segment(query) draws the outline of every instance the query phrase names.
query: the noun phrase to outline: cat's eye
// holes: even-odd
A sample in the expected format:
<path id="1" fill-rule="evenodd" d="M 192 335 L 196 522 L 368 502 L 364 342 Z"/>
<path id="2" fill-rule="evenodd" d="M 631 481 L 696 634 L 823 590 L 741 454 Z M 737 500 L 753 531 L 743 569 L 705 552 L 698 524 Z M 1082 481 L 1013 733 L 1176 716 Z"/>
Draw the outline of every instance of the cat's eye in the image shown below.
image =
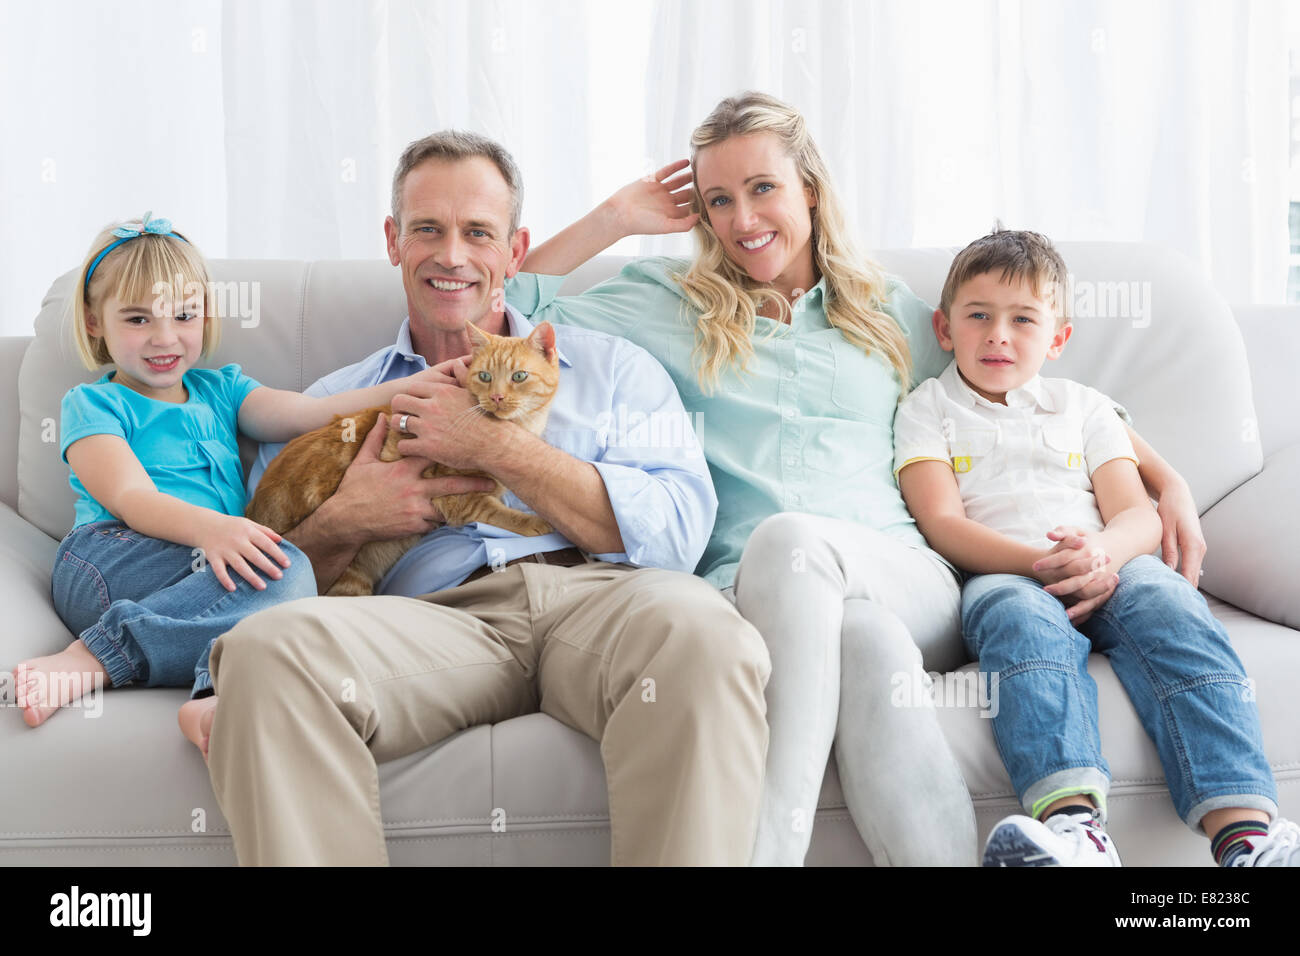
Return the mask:
<path id="1" fill-rule="evenodd" d="M 481 371 L 478 373 L 478 377 L 481 382 L 488 383 L 492 382 L 492 376 L 490 372 L 485 371 Z"/>
<path id="2" fill-rule="evenodd" d="M 520 370 L 522 371 L 517 371 L 512 374 L 511 378 L 513 382 L 518 383 L 522 382 L 527 378 L 529 373 L 526 371 Z"/>

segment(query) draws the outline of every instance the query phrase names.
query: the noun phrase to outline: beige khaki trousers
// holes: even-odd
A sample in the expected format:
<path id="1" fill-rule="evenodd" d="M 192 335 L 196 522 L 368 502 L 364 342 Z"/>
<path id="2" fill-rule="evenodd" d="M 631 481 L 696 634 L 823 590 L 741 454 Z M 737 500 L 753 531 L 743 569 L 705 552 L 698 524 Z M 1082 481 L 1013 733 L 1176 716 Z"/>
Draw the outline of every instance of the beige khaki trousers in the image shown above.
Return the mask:
<path id="1" fill-rule="evenodd" d="M 524 562 L 457 588 L 419 597 L 305 598 L 253 615 L 217 640 L 211 652 L 210 670 L 220 701 L 211 734 L 209 767 L 215 793 L 232 830 L 238 861 L 245 865 L 386 865 L 377 765 L 438 743 L 459 730 L 541 711 L 601 742 L 609 796 L 612 862 L 617 865 L 746 865 L 754 845 L 768 737 L 764 692 L 771 665 L 761 636 L 716 589 L 691 574 L 600 563 L 567 568 Z"/>

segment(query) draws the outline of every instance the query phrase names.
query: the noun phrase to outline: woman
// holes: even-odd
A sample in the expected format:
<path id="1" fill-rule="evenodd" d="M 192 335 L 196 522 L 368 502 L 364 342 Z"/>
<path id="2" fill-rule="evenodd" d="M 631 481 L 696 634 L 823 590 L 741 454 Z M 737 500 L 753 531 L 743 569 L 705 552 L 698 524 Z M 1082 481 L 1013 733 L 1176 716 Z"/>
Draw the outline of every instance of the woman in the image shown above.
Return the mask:
<path id="1" fill-rule="evenodd" d="M 562 276 L 625 235 L 694 230 L 698 249 L 694 260 L 642 259 L 580 297 L 552 298 L 555 282 L 520 280 L 506 292 L 539 301 L 533 319 L 574 324 L 622 335 L 653 353 L 671 374 L 696 424 L 721 502 L 715 528 L 697 572 L 728 592 L 769 644 L 773 671 L 766 692 L 771 735 L 754 864 L 798 864 L 806 853 L 826 762 L 833 742 L 847 805 L 877 864 L 972 864 L 977 860 L 976 827 L 966 788 L 931 707 L 894 706 L 900 688 L 925 683 L 923 666 L 944 671 L 964 662 L 959 633 L 960 592 L 955 571 L 927 547 L 903 503 L 892 475 L 892 420 L 897 401 L 911 383 L 938 374 L 948 362 L 930 330 L 932 309 L 854 250 L 826 168 L 797 111 L 772 97 L 753 92 L 722 101 L 692 135 L 692 177 L 680 162 L 626 188 L 527 257 L 525 269 Z M 1167 540 L 1177 532 L 1198 566 L 1202 549 L 1194 505 L 1183 481 L 1134 435 L 1148 485 L 1160 496 Z M 1072 615 L 1084 616 L 1111 593 L 1100 573 L 1074 579 Z"/>

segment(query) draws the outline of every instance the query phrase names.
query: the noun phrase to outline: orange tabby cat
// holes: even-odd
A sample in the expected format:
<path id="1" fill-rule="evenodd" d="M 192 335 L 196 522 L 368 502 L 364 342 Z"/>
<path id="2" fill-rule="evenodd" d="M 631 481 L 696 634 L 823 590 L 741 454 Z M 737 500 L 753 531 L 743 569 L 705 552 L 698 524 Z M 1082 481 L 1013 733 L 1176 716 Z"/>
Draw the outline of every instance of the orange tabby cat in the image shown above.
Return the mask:
<path id="1" fill-rule="evenodd" d="M 389 407 L 375 407 L 347 416 L 336 416 L 334 423 L 300 436 L 288 444 L 266 469 L 245 516 L 283 534 L 295 527 L 336 491 L 343 475 L 380 413 L 391 414 Z M 486 334 L 471 324 L 468 329 L 473 349 L 466 386 L 478 403 L 468 414 L 481 413 L 512 421 L 539 437 L 543 431 L 560 378 L 553 326 L 543 321 L 526 339 Z M 493 491 L 442 496 L 432 499 L 450 526 L 482 521 L 527 537 L 544 534 L 554 530 L 543 518 L 507 507 L 499 500 L 505 489 L 498 481 Z M 326 593 L 332 596 L 369 595 L 383 575 L 421 538 L 419 534 L 393 540 L 372 542 L 363 546 L 347 569 Z M 392 418 L 380 459 L 388 462 L 401 458 L 395 447 L 404 436 Z M 434 464 L 424 472 L 424 477 L 484 474 Z"/>

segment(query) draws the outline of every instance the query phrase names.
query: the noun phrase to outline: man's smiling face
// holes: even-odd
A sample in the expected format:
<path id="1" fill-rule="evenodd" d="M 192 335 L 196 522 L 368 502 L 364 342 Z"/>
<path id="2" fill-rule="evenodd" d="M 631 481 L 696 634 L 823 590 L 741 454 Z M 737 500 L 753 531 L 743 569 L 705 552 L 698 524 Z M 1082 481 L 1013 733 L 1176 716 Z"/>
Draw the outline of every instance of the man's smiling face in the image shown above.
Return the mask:
<path id="1" fill-rule="evenodd" d="M 388 216 L 385 227 L 390 262 L 401 267 L 414 338 L 424 338 L 423 332 L 463 332 L 467 322 L 491 326 L 490 315 L 504 312 L 504 280 L 516 274 L 528 249 L 528 232 L 521 228 L 510 234 L 513 199 L 509 186 L 494 163 L 485 157 L 476 156 L 461 160 L 430 159 L 411 170 L 402 186 L 400 225 Z"/>

